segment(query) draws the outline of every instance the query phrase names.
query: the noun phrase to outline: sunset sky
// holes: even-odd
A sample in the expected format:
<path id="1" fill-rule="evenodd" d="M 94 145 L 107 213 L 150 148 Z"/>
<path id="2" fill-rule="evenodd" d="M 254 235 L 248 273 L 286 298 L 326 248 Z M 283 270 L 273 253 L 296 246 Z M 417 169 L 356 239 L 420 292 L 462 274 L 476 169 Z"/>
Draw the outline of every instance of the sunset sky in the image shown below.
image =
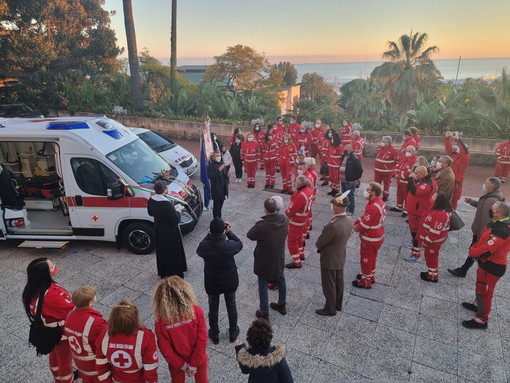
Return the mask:
<path id="1" fill-rule="evenodd" d="M 225 53 L 226 47 L 238 44 L 247 45 L 266 55 L 272 62 L 286 60 L 296 63 L 359 61 L 379 61 L 389 39 L 395 41 L 403 34 L 408 34 L 410 30 L 429 33 L 428 45 L 437 45 L 441 51 L 432 57 L 438 59 L 459 58 L 510 57 L 510 25 L 508 18 L 510 7 L 510 0 L 430 0 L 426 1 L 406 0 L 250 0 L 178 0 L 177 45 L 178 64 L 212 64 L 213 56 Z M 148 49 L 151 55 L 164 60 L 169 58 L 170 49 L 171 0 L 132 0 L 138 50 Z M 112 17 L 112 26 L 116 30 L 119 46 L 126 47 L 122 5 L 122 0 L 106 0 L 104 8 L 109 11 L 116 10 L 116 15 Z"/>

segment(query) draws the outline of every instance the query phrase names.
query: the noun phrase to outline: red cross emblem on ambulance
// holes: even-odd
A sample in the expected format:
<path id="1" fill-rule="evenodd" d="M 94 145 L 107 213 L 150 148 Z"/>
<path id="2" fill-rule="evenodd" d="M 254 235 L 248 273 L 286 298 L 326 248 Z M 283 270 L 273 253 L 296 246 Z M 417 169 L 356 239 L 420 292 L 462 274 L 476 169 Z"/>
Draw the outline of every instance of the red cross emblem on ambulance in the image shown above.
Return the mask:
<path id="1" fill-rule="evenodd" d="M 97 223 L 100 219 L 97 215 L 93 215 L 91 218 L 91 220 L 95 223 Z"/>

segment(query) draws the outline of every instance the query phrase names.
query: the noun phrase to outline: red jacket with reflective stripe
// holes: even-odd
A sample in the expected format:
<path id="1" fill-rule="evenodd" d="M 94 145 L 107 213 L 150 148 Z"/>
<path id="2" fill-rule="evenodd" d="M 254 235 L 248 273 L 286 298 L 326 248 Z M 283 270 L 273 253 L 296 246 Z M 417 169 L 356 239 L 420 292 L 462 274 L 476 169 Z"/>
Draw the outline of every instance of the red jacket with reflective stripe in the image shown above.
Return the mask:
<path id="1" fill-rule="evenodd" d="M 352 127 L 350 124 L 346 124 L 348 125 L 342 127 L 341 136 L 342 145 L 344 145 L 351 144 L 352 140 Z"/>
<path id="2" fill-rule="evenodd" d="M 325 133 L 324 127 L 320 126 L 322 127 L 317 128 L 315 127 L 309 131 L 312 136 L 312 142 L 318 145 L 319 144 L 319 140 L 324 137 L 324 133 Z"/>
<path id="3" fill-rule="evenodd" d="M 337 148 L 332 145 L 329 146 L 329 151 L 327 159 L 327 164 L 328 166 L 337 167 L 339 168 L 341 163 L 341 156 L 342 158 L 344 148 L 342 144 L 340 144 Z"/>
<path id="4" fill-rule="evenodd" d="M 417 180 L 413 178 L 408 178 L 408 189 L 409 191 L 407 195 L 406 208 L 408 214 L 421 215 L 433 206 L 433 196 L 437 191 L 437 182 L 429 175 L 420 180 Z"/>
<path id="5" fill-rule="evenodd" d="M 96 363 L 98 371 L 98 381 L 110 383 L 114 381 L 126 383 L 138 383 L 142 382 L 151 383 L 156 383 L 158 380 L 157 367 L 158 369 L 158 354 L 154 335 L 149 329 L 142 327 L 130 335 L 122 334 L 117 334 L 110 337 L 107 331 L 96 340 Z"/>
<path id="6" fill-rule="evenodd" d="M 470 161 L 470 154 L 466 151 L 464 147 L 460 142 L 456 143 L 459 148 L 456 154 L 453 148 L 452 141 L 448 138 L 444 138 L 445 153 L 453 159 L 451 166 L 453 172 L 455 176 L 455 181 L 462 183 L 464 180 L 464 175 Z"/>
<path id="7" fill-rule="evenodd" d="M 64 322 L 70 312 L 74 309 L 74 305 L 68 292 L 61 286 L 56 283 L 52 283 L 44 296 L 42 308 L 41 312 L 44 322 L 48 324 L 58 322 Z M 38 295 L 32 299 L 30 306 L 30 310 L 33 315 L 35 315 L 38 302 Z"/>
<path id="8" fill-rule="evenodd" d="M 256 162 L 259 160 L 261 151 L 260 150 L 260 146 L 258 142 L 254 139 L 254 141 L 250 142 L 246 141 L 241 144 L 241 158 L 245 163 L 248 162 Z"/>
<path id="9" fill-rule="evenodd" d="M 367 201 L 364 213 L 354 222 L 354 226 L 359 232 L 360 239 L 375 244 L 382 243 L 384 240 L 384 223 L 386 216 L 386 208 L 385 204 L 379 196 Z"/>
<path id="10" fill-rule="evenodd" d="M 508 165 L 510 164 L 510 139 L 499 144 L 495 151 L 495 154 L 497 158 L 497 162 Z"/>
<path id="11" fill-rule="evenodd" d="M 311 189 L 307 185 L 295 192 L 292 196 L 289 204 L 285 213 L 289 218 L 291 224 L 303 224 L 307 222 L 310 205 L 312 197 L 312 193 Z"/>
<path id="12" fill-rule="evenodd" d="M 272 135 L 272 139 L 268 142 L 264 142 L 263 147 L 263 159 L 266 160 L 277 160 L 279 143 L 276 137 Z"/>
<path id="13" fill-rule="evenodd" d="M 298 130 L 292 137 L 293 143 L 296 145 L 298 152 L 301 150 L 301 147 L 304 147 L 305 152 L 308 152 L 310 150 L 313 139 L 311 133 L 307 131 L 303 132 L 302 132 Z"/>
<path id="14" fill-rule="evenodd" d="M 358 157 L 358 159 L 362 160 L 363 158 L 364 139 L 361 137 L 355 137 L 352 143 L 352 146 L 354 154 Z"/>
<path id="15" fill-rule="evenodd" d="M 408 178 L 411 172 L 413 171 L 415 163 L 417 163 L 417 155 L 415 154 L 410 157 L 406 157 L 399 163 L 397 168 L 396 171 L 398 178 L 398 182 L 406 184 L 408 183 Z"/>
<path id="16" fill-rule="evenodd" d="M 375 160 L 374 171 L 386 174 L 393 174 L 396 168 L 397 164 L 399 160 L 399 151 L 391 144 L 387 146 L 379 146 L 377 150 L 377 154 Z"/>
<path id="17" fill-rule="evenodd" d="M 425 247 L 432 243 L 443 243 L 447 239 L 450 226 L 451 213 L 441 210 L 434 210 L 430 209 L 421 216 L 418 235 L 419 247 Z"/>
<path id="18" fill-rule="evenodd" d="M 318 176 L 315 168 L 312 167 L 307 170 L 304 175 L 310 181 L 309 186 L 313 193 L 314 196 L 317 192 L 317 188 Z"/>
<path id="19" fill-rule="evenodd" d="M 97 370 L 95 362 L 96 356 L 96 341 L 99 336 L 103 334 L 107 327 L 107 321 L 101 317 L 101 313 L 91 308 L 79 309 L 75 309 L 67 316 L 64 332 L 68 338 L 69 343 L 74 361 L 78 369 L 87 376 L 92 376 L 97 375 Z"/>
<path id="20" fill-rule="evenodd" d="M 286 162 L 288 163 L 295 164 L 295 160 L 297 159 L 297 151 L 295 145 L 292 143 L 287 145 L 283 144 L 279 146 L 277 153 L 278 153 L 278 159 L 280 163 Z"/>
<path id="21" fill-rule="evenodd" d="M 162 354 L 171 368 L 180 369 L 187 363 L 192 367 L 204 366 L 207 362 L 207 327 L 204 314 L 201 307 L 194 305 L 195 319 L 178 322 L 171 324 L 160 321 L 155 321 L 155 328 L 158 344 Z"/>
<path id="22" fill-rule="evenodd" d="M 406 150 L 408 146 L 414 146 L 416 150 L 417 146 L 417 144 L 412 135 L 411 137 L 406 140 L 402 145 L 399 151 L 400 157 L 401 155 L 401 160 L 406 157 L 405 156 Z"/>
<path id="23" fill-rule="evenodd" d="M 491 262 L 495 264 L 504 266 L 503 274 L 508 264 L 508 255 L 510 251 L 510 219 L 508 218 L 503 220 L 494 222 L 491 221 L 482 231 L 477 241 L 469 250 L 469 256 L 480 256 L 479 262 L 481 267 L 489 272 L 492 272 L 487 265 Z"/>

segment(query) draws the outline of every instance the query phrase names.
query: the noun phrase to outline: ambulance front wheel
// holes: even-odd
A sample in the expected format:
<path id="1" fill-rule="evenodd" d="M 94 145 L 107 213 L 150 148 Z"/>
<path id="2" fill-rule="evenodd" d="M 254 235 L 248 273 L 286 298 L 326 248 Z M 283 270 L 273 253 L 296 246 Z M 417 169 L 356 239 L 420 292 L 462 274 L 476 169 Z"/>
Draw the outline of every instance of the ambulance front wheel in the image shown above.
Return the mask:
<path id="1" fill-rule="evenodd" d="M 155 233 L 153 228 L 149 224 L 145 223 L 137 222 L 139 223 L 132 223 L 126 226 L 123 231 L 122 238 L 122 242 L 125 247 L 132 252 L 136 254 L 149 254 L 154 250 L 155 246 Z"/>

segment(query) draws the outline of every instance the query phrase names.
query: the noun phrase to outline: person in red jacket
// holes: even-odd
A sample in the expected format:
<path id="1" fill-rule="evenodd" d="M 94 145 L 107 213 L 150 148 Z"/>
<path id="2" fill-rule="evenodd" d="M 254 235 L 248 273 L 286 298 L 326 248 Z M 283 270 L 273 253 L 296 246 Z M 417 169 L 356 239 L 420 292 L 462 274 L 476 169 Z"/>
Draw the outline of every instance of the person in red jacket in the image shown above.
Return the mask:
<path id="1" fill-rule="evenodd" d="M 498 145 L 495 151 L 496 161 L 495 176 L 500 179 L 501 183 L 505 183 L 507 177 L 510 170 L 510 140 L 506 140 Z"/>
<path id="2" fill-rule="evenodd" d="M 334 130 L 330 128 L 328 128 L 324 135 L 320 135 L 318 139 L 318 144 L 320 152 L 320 173 L 321 177 L 320 180 L 324 182 L 320 186 L 325 186 L 329 184 L 329 173 L 327 165 L 327 159 L 329 155 L 330 148 Z"/>
<path id="3" fill-rule="evenodd" d="M 241 158 L 245 167 L 247 175 L 247 188 L 255 188 L 255 178 L 257 170 L 259 158 L 260 158 L 260 145 L 255 139 L 253 133 L 248 133 L 246 142 L 243 142 L 241 146 Z"/>
<path id="4" fill-rule="evenodd" d="M 404 158 L 400 160 L 398 164 L 395 172 L 397 180 L 397 201 L 396 206 L 391 208 L 390 210 L 396 212 L 402 212 L 404 208 L 405 201 L 408 193 L 408 177 L 412 172 L 418 160 L 414 146 L 408 146 L 405 153 Z"/>
<path id="5" fill-rule="evenodd" d="M 424 213 L 420 219 L 419 230 L 417 234 L 418 240 L 418 247 L 424 249 L 424 255 L 428 270 L 420 273 L 420 278 L 425 281 L 437 283 L 439 273 L 438 269 L 439 259 L 439 252 L 442 245 L 448 237 L 448 232 L 450 225 L 452 207 L 446 194 L 442 192 L 438 192 L 437 196 L 430 210 Z"/>
<path id="6" fill-rule="evenodd" d="M 473 303 L 463 302 L 462 306 L 467 309 L 476 312 L 475 317 L 471 320 L 462 321 L 463 326 L 470 329 L 487 329 L 489 316 L 492 305 L 492 300 L 496 284 L 506 271 L 508 263 L 508 254 L 510 250 L 510 207 L 503 202 L 498 201 L 492 205 L 491 210 L 492 221 L 484 228 L 478 240 L 469 250 L 469 255 L 478 261 L 478 266 L 475 291 L 476 295 L 476 299 Z"/>
<path id="7" fill-rule="evenodd" d="M 23 304 L 28 317 L 33 319 L 36 315 L 38 304 L 42 293 L 43 299 L 41 314 L 44 325 L 48 327 L 63 327 L 68 314 L 73 310 L 74 306 L 68 292 L 53 280 L 58 270 L 57 266 L 53 262 L 47 258 L 37 258 L 31 262 L 27 267 L 27 282 L 22 295 Z M 62 334 L 61 340 L 49 354 L 49 364 L 51 372 L 57 383 L 69 383 L 74 381 L 71 353 L 67 336 Z"/>
<path id="8" fill-rule="evenodd" d="M 359 160 L 363 160 L 364 156 L 363 155 L 363 151 L 365 144 L 364 139 L 360 136 L 360 132 L 358 130 L 354 130 L 352 134 L 352 146 L 354 154 L 358 157 Z"/>
<path id="9" fill-rule="evenodd" d="M 269 188 L 273 189 L 275 184 L 275 178 L 276 170 L 278 159 L 278 150 L 279 144 L 277 139 L 272 134 L 272 129 L 270 129 L 271 125 L 269 125 L 268 130 L 265 135 L 264 144 L 263 154 L 265 173 L 265 189 Z"/>
<path id="10" fill-rule="evenodd" d="M 287 133 L 287 129 L 285 125 L 283 123 L 283 119 L 280 115 L 276 120 L 276 123 L 274 127 L 274 131 L 272 133 L 278 141 L 280 143 L 282 142 L 284 134 Z"/>
<path id="11" fill-rule="evenodd" d="M 344 119 L 341 134 L 341 141 L 344 146 L 352 143 L 352 134 L 353 130 L 351 125 L 349 121 L 345 120 Z"/>
<path id="12" fill-rule="evenodd" d="M 261 128 L 260 122 L 259 124 L 258 122 L 254 124 L 253 130 L 252 132 L 254 136 L 254 140 L 258 142 L 260 151 L 260 156 L 259 161 L 260 169 L 263 169 L 264 162 L 263 158 L 264 144 L 264 138 L 265 134 Z"/>
<path id="13" fill-rule="evenodd" d="M 296 116 L 292 115 L 290 118 L 290 122 L 288 128 L 288 132 L 291 136 L 292 137 L 300 130 L 301 126 L 301 125 L 297 123 L 297 119 Z"/>
<path id="14" fill-rule="evenodd" d="M 376 262 L 378 251 L 384 241 L 384 223 L 386 216 L 386 206 L 380 197 L 382 193 L 381 185 L 375 182 L 370 182 L 363 194 L 368 200 L 364 213 L 354 223 L 354 231 L 359 232 L 360 242 L 360 259 L 361 273 L 357 275 L 357 279 L 351 283 L 354 287 L 361 288 L 370 289 L 375 280 Z"/>
<path id="15" fill-rule="evenodd" d="M 296 163 L 297 157 L 297 150 L 295 146 L 292 142 L 289 134 L 285 134 L 283 137 L 283 142 L 278 149 L 277 153 L 278 155 L 278 164 L 280 168 L 280 172 L 282 179 L 283 186 L 282 189 L 282 193 L 293 194 L 292 185 L 292 167 Z"/>
<path id="16" fill-rule="evenodd" d="M 186 377 L 194 377 L 196 383 L 208 383 L 207 368 L 207 328 L 204 314 L 202 310 L 197 304 L 191 285 L 179 277 L 173 276 L 160 281 L 156 287 L 153 299 L 153 304 L 156 334 L 159 348 L 168 364 L 173 383 L 184 383 Z"/>
<path id="17" fill-rule="evenodd" d="M 389 191 L 392 179 L 395 173 L 399 159 L 399 152 L 392 144 L 392 136 L 383 136 L 382 141 L 377 151 L 374 168 L 374 182 L 381 184 L 383 187 L 383 195 L 382 200 L 387 202 L 389 195 Z"/>
<path id="18" fill-rule="evenodd" d="M 304 251 L 304 247 L 303 234 L 307 228 L 308 214 L 312 198 L 312 191 L 307 184 L 307 178 L 303 175 L 298 175 L 295 180 L 296 193 L 293 194 L 290 202 L 285 213 L 289 219 L 288 248 L 292 259 L 291 263 L 285 264 L 288 269 L 302 268 L 302 262 L 305 258 Z"/>
<path id="19" fill-rule="evenodd" d="M 311 157 L 306 157 L 304 160 L 304 166 L 303 168 L 305 177 L 309 180 L 309 186 L 312 191 L 312 202 L 311 202 L 308 216 L 307 229 L 304 235 L 305 239 L 309 239 L 309 233 L 312 229 L 313 212 L 312 211 L 313 204 L 315 201 L 317 193 L 318 179 L 317 172 L 315 166 L 315 159 Z"/>
<path id="20" fill-rule="evenodd" d="M 411 262 L 416 262 L 420 257 L 420 250 L 418 246 L 418 240 L 417 235 L 419 228 L 420 218 L 426 211 L 430 209 L 434 201 L 433 197 L 438 192 L 437 183 L 428 172 L 426 166 L 418 166 L 410 175 L 408 179 L 408 193 L 406 203 L 406 209 L 408 213 L 408 222 L 412 238 L 412 253 L 405 258 L 406 261 Z"/>
<path id="21" fill-rule="evenodd" d="M 314 159 L 318 156 L 320 156 L 320 152 L 319 139 L 324 136 L 325 130 L 323 126 L 322 125 L 321 120 L 317 119 L 313 127 L 310 132 L 312 136 L 312 143 L 310 151 L 310 157 L 314 158 Z"/>
<path id="22" fill-rule="evenodd" d="M 96 339 L 105 332 L 107 327 L 107 322 L 101 315 L 101 313 L 93 309 L 96 297 L 96 288 L 89 286 L 84 286 L 75 291 L 72 295 L 72 301 L 76 308 L 67 315 L 66 323 L 64 329 L 64 334 L 68 337 L 72 355 L 74 362 L 78 369 L 80 377 L 83 383 L 99 383 L 98 372 L 96 366 Z"/>
<path id="23" fill-rule="evenodd" d="M 412 134 L 412 138 L 415 140 L 416 144 L 416 151 L 418 151 L 420 147 L 421 142 L 421 138 L 418 133 L 418 129 L 415 127 L 410 127 L 409 130 Z"/>
<path id="24" fill-rule="evenodd" d="M 112 383 L 116 382 L 129 383 L 156 383 L 158 379 L 158 354 L 154 334 L 142 324 L 137 307 L 134 303 L 128 300 L 123 300 L 117 305 L 113 306 L 108 322 L 108 328 L 96 341 L 96 364 L 98 371 L 98 378 L 100 382 Z"/>
<path id="25" fill-rule="evenodd" d="M 416 141 L 414 138 L 412 132 L 408 129 L 406 129 L 403 133 L 403 144 L 402 144 L 400 149 L 399 150 L 400 160 L 402 161 L 405 157 L 406 150 L 408 146 L 413 146 L 416 151 L 417 145 Z"/>
<path id="26" fill-rule="evenodd" d="M 309 155 L 311 146 L 313 142 L 313 138 L 310 132 L 306 128 L 305 126 L 301 126 L 293 136 L 292 134 L 292 139 L 297 148 L 298 153 L 306 157 Z"/>
<path id="27" fill-rule="evenodd" d="M 337 132 L 333 132 L 331 140 L 330 139 L 331 144 L 329 147 L 329 151 L 327 159 L 328 171 L 329 177 L 331 184 L 331 190 L 328 195 L 334 196 L 339 193 L 340 187 L 340 182 L 339 173 L 341 162 L 341 158 L 343 154 L 344 147 L 341 143 L 340 137 Z"/>
<path id="28" fill-rule="evenodd" d="M 467 145 L 464 144 L 460 138 L 458 132 L 451 132 L 447 131 L 445 135 L 444 143 L 446 155 L 450 156 L 453 161 L 451 165 L 451 168 L 455 176 L 455 181 L 452 202 L 453 209 L 456 210 L 457 206 L 462 194 L 462 188 L 464 179 L 464 175 L 470 161 L 470 154 Z"/>

